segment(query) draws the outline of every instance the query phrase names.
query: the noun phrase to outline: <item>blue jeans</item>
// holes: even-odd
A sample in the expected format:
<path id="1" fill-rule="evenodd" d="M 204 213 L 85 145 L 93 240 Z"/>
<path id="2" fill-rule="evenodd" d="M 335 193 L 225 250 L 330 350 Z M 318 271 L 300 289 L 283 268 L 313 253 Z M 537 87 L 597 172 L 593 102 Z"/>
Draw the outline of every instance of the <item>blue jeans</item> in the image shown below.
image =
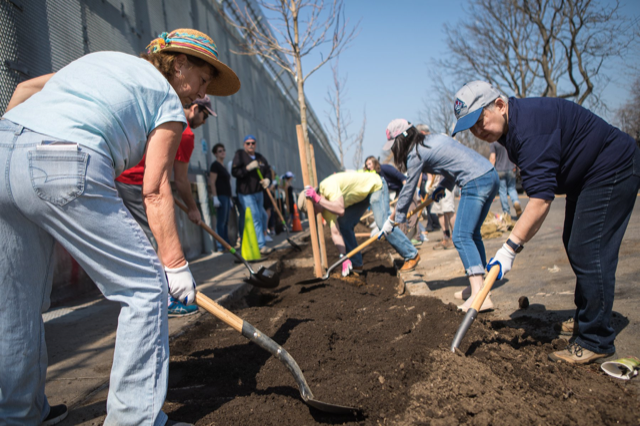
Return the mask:
<path id="1" fill-rule="evenodd" d="M 266 213 L 263 207 L 263 191 L 252 194 L 238 194 L 238 199 L 240 203 L 240 233 L 241 237 L 243 234 L 245 219 L 245 211 L 248 206 L 250 209 L 256 234 L 259 247 L 261 250 L 265 245 L 264 230 L 263 225 L 266 221 Z"/>
<path id="2" fill-rule="evenodd" d="M 229 196 L 217 195 L 220 202 L 220 206 L 216 209 L 216 231 L 220 237 L 233 246 L 236 243 L 232 244 L 229 240 L 228 233 L 228 224 L 229 216 L 231 205 L 231 201 Z"/>
<path id="3" fill-rule="evenodd" d="M 511 198 L 511 202 L 514 203 L 519 202 L 518 194 L 516 188 L 516 179 L 515 172 L 511 170 L 507 171 L 499 172 L 500 185 L 499 188 L 499 193 L 502 209 L 504 213 L 510 214 L 510 209 L 508 200 L 507 196 Z"/>
<path id="4" fill-rule="evenodd" d="M 377 226 L 380 230 L 384 223 L 390 216 L 389 195 L 387 183 L 382 179 L 383 185 L 382 189 L 371 194 L 370 199 L 371 208 Z M 385 237 L 394 249 L 406 260 L 415 259 L 418 254 L 417 250 L 399 227 L 395 227 L 390 235 Z"/>
<path id="5" fill-rule="evenodd" d="M 383 179 L 383 188 L 370 194 L 366 199 L 347 208 L 343 216 L 338 218 L 338 223 L 341 234 L 345 243 L 345 247 L 348 253 L 358 246 L 354 230 L 360 219 L 370 205 L 373 212 L 375 221 L 380 229 L 383 224 L 390 215 L 388 189 L 385 181 Z M 396 227 L 393 231 L 387 238 L 388 241 L 405 260 L 414 259 L 418 254 L 417 250 L 411 243 L 401 230 Z M 361 267 L 363 264 L 362 253 L 357 253 L 350 259 L 355 267 Z"/>
<path id="6" fill-rule="evenodd" d="M 51 290 L 54 242 L 58 241 L 79 262 L 107 299 L 121 304 L 110 382 L 105 425 L 163 425 L 168 417 L 161 411 L 167 391 L 169 353 L 167 312 L 167 283 L 163 268 L 147 237 L 118 196 L 114 181 L 112 159 L 82 147 L 72 150 L 37 150 L 41 142 L 53 138 L 33 132 L 7 120 L 0 120 L 0 163 L 4 171 L 0 176 L 0 290 L 4 306 L 0 311 L 0 416 L 3 425 L 39 424 L 48 415 L 50 408 L 44 392 L 47 367 L 47 353 L 41 312 Z"/>
<path id="7" fill-rule="evenodd" d="M 640 150 L 636 149 L 633 165 L 617 173 L 614 177 L 583 189 L 579 195 L 567 196 L 563 237 L 563 242 L 571 265 L 576 277 L 575 303 L 576 307 L 575 317 L 579 331 L 576 342 L 585 348 L 597 353 L 610 354 L 615 352 L 614 340 L 615 332 L 611 325 L 611 320 L 615 286 L 615 277 L 618 261 L 618 254 L 640 187 Z"/>
<path id="8" fill-rule="evenodd" d="M 452 239 L 462 261 L 466 272 L 468 276 L 484 274 L 486 263 L 486 255 L 481 233 L 481 226 L 489 211 L 492 203 L 499 190 L 499 179 L 498 174 L 494 169 L 489 172 L 468 182 L 461 190 L 461 196 L 456 217 Z"/>

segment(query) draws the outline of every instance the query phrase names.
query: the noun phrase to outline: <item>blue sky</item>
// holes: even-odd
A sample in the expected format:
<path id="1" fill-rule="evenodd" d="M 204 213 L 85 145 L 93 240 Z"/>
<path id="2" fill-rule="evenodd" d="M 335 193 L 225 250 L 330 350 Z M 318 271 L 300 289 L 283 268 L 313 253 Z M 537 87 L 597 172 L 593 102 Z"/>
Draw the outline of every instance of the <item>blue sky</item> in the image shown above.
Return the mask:
<path id="1" fill-rule="evenodd" d="M 447 55 L 443 23 L 454 24 L 465 16 L 466 0 L 399 0 L 392 2 L 377 0 L 346 0 L 346 13 L 352 24 L 361 19 L 360 33 L 353 43 L 340 57 L 340 70 L 342 75 L 347 77 L 347 100 L 342 106 L 350 111 L 353 123 L 350 130 L 357 134 L 362 122 L 363 111 L 366 106 L 367 122 L 364 143 L 364 155 L 378 155 L 384 142 L 384 132 L 389 120 L 402 117 L 417 122 L 431 83 L 428 74 L 428 69 L 433 60 Z M 308 99 L 327 130 L 329 125 L 325 114 L 331 109 L 325 99 L 332 82 L 331 67 L 327 64 L 308 79 L 305 85 L 305 91 Z M 624 84 L 630 77 L 618 71 L 609 71 L 615 78 L 604 91 L 604 97 L 610 108 L 614 108 L 627 99 Z M 628 16 L 640 17 L 640 0 L 622 0 L 624 13 Z M 345 157 L 345 166 L 352 168 L 353 149 Z M 308 71 L 318 60 L 311 55 L 304 66 Z M 639 64 L 640 51 L 630 56 Z M 616 70 L 623 68 L 616 64 L 610 64 L 609 68 Z"/>

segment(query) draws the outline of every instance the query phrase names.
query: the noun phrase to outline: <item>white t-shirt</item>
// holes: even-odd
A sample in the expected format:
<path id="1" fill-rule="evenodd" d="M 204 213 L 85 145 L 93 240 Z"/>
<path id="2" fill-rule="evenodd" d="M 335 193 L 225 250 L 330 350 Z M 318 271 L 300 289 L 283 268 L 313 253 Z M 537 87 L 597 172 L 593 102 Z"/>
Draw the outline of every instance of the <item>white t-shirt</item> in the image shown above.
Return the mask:
<path id="1" fill-rule="evenodd" d="M 60 70 L 49 80 L 42 90 L 4 115 L 5 118 L 34 131 L 59 139 L 74 142 L 112 158 L 116 177 L 123 171 L 139 163 L 143 156 L 148 136 L 152 130 L 164 123 L 174 121 L 184 123 L 183 130 L 187 126 L 184 111 L 178 96 L 165 77 L 148 61 L 131 55 L 118 52 L 98 52 L 81 57 Z"/>

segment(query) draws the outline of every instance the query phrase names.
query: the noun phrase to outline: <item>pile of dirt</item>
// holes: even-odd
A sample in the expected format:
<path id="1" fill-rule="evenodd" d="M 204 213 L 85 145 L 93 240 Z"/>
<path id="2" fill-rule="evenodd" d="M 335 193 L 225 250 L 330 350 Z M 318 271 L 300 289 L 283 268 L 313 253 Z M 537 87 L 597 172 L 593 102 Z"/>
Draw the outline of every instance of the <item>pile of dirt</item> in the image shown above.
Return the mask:
<path id="1" fill-rule="evenodd" d="M 235 313 L 283 346 L 299 364 L 316 399 L 326 402 L 357 407 L 363 411 L 361 415 L 336 417 L 308 407 L 302 400 L 293 377 L 281 362 L 213 317 L 203 316 L 197 326 L 172 342 L 168 398 L 164 408 L 170 417 L 199 424 L 274 425 L 344 424 L 351 425 L 401 424 L 556 424 L 638 424 L 640 417 L 637 396 L 622 383 L 600 373 L 596 366 L 571 366 L 549 362 L 546 353 L 564 347 L 565 341 L 526 331 L 541 328 L 552 329 L 550 324 L 523 318 L 508 323 L 480 318 L 475 322 L 461 346 L 466 356 L 452 354 L 448 347 L 463 317 L 453 305 L 445 305 L 435 298 L 406 296 L 398 297 L 394 290 L 397 278 L 386 251 L 378 247 L 365 255 L 366 274 L 346 279 L 333 278 L 323 283 L 303 286 L 295 283 L 312 277 L 311 269 L 291 269 L 283 271 L 281 285 L 272 291 L 253 290 L 246 301 L 248 306 L 234 309 Z"/>

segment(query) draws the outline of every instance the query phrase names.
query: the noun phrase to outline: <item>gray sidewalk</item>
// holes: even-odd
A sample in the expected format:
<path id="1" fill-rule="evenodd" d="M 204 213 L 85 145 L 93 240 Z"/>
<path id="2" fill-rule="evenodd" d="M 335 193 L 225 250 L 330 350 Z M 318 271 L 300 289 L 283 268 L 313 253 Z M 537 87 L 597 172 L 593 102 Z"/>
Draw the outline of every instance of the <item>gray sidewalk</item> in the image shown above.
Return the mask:
<path id="1" fill-rule="evenodd" d="M 106 398 L 114 348 L 117 320 L 120 309 L 119 304 L 108 301 L 99 293 L 90 298 L 80 301 L 72 305 L 62 306 L 43 314 L 49 360 L 46 385 L 46 394 L 51 405 L 65 403 L 69 408 L 69 415 L 60 425 L 88 425 L 101 424 L 106 414 Z M 198 290 L 224 306 L 242 298 L 253 287 L 242 280 L 250 275 L 244 265 L 234 263 L 235 257 L 227 253 L 215 253 L 190 262 L 190 267 L 198 286 Z M 169 334 L 173 338 L 195 323 L 203 315 L 210 315 L 201 308 L 197 314 L 182 318 L 169 318 Z M 290 247 L 284 233 L 274 237 L 274 242 L 268 245 L 278 250 Z M 307 230 L 293 235 L 298 241 L 308 234 Z M 262 264 L 268 268 L 273 262 L 251 264 L 255 271 Z"/>

